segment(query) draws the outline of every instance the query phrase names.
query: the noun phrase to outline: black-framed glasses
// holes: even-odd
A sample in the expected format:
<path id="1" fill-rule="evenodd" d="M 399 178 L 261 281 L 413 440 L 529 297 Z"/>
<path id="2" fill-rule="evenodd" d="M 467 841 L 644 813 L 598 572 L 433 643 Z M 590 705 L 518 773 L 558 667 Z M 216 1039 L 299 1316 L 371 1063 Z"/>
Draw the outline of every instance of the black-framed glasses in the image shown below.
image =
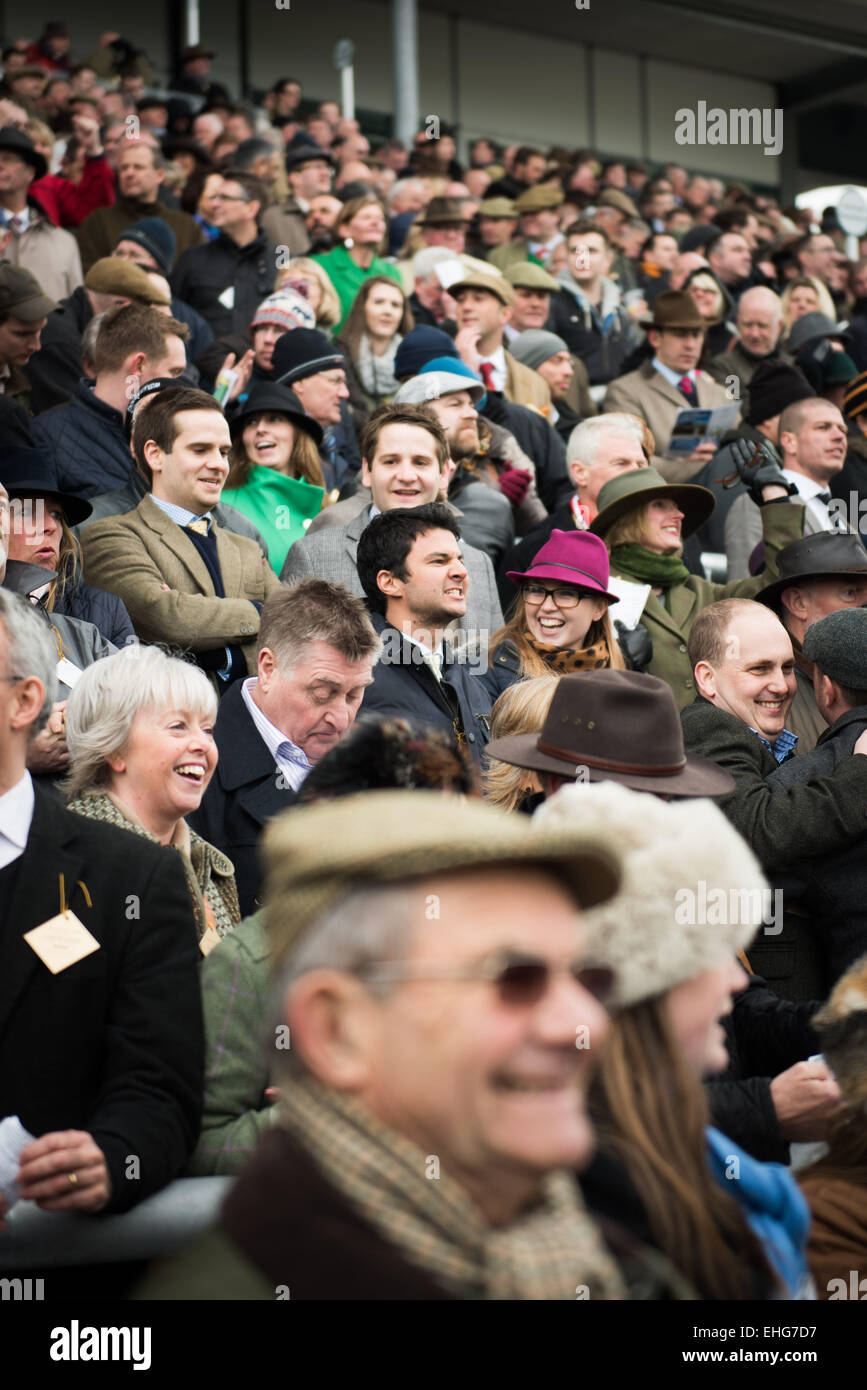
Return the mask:
<path id="1" fill-rule="evenodd" d="M 545 599 L 550 596 L 555 604 L 560 608 L 565 609 L 577 607 L 581 600 L 589 595 L 573 587 L 561 587 L 551 588 L 535 583 L 530 583 L 523 586 L 522 592 L 525 602 L 533 606 L 538 606 L 544 603 Z"/>
<path id="2" fill-rule="evenodd" d="M 614 972 L 606 967 L 588 966 L 581 957 L 558 966 L 543 958 L 531 954 L 511 951 L 497 951 L 475 961 L 461 962 L 429 961 L 386 961 L 373 964 L 357 972 L 366 980 L 385 983 L 415 980 L 486 981 L 494 986 L 502 1003 L 512 1006 L 525 1006 L 537 1003 L 547 991 L 554 976 L 565 972 L 602 1005 L 611 997 L 615 979 Z"/>

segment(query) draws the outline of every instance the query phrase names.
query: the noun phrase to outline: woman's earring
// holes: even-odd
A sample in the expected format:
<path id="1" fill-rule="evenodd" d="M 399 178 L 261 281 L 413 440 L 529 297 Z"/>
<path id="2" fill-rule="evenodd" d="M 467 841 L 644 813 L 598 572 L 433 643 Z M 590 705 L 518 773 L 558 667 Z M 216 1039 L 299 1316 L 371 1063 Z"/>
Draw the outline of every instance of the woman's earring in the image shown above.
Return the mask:
<path id="1" fill-rule="evenodd" d="M 351 249 L 354 245 L 354 240 L 352 237 L 344 238 L 344 245 L 347 250 Z"/>

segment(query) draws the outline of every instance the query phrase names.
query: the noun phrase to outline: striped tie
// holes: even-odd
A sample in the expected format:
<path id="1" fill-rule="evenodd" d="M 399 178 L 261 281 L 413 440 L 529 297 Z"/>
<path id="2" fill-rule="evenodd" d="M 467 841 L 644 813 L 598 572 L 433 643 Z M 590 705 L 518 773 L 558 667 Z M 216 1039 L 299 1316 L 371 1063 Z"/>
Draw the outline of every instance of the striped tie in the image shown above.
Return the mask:
<path id="1" fill-rule="evenodd" d="M 188 529 L 200 535 L 205 536 L 209 534 L 210 524 L 209 518 L 207 516 L 194 519 L 188 523 Z"/>

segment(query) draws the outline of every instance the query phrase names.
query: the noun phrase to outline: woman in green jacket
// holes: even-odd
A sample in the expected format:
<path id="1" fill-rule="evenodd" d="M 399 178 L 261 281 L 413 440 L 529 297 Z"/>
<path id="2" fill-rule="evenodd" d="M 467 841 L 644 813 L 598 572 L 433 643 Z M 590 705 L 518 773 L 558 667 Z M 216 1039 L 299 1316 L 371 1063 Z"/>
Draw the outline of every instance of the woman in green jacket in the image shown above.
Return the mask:
<path id="1" fill-rule="evenodd" d="M 288 388 L 271 383 L 256 385 L 230 423 L 231 443 L 229 479 L 220 499 L 241 512 L 256 525 L 267 543 L 270 566 L 279 574 L 291 545 L 306 534 L 306 524 L 327 505 L 319 448 L 323 435 L 321 425 L 306 415 L 297 397 Z"/>
<path id="2" fill-rule="evenodd" d="M 764 460 L 760 478 L 751 482 L 748 461 L 740 475 L 760 500 L 765 550 L 765 568 L 754 577 L 725 584 L 713 583 L 689 572 L 682 560 L 683 541 L 706 521 L 716 504 L 713 492 L 695 484 L 669 484 L 653 466 L 625 473 L 604 484 L 597 499 L 598 512 L 589 529 L 604 540 L 610 553 L 610 572 L 621 600 L 617 616 L 631 629 L 630 614 L 644 628 L 652 644 L 652 653 L 641 662 L 642 669 L 666 681 L 681 708 L 693 702 L 696 694 L 686 643 L 693 623 L 703 607 L 723 598 L 752 598 L 777 576 L 776 557 L 782 547 L 803 535 L 804 504 L 789 501 L 790 486 L 777 467 Z M 753 451 L 751 445 L 745 445 L 745 462 Z"/>
<path id="3" fill-rule="evenodd" d="M 398 268 L 382 259 L 378 253 L 383 248 L 387 230 L 386 215 L 376 194 L 370 193 L 350 200 L 345 205 L 337 229 L 342 241 L 332 251 L 311 257 L 325 269 L 337 293 L 341 307 L 341 319 L 335 331 L 339 334 L 347 319 L 357 294 L 366 279 L 374 275 L 387 275 L 402 287 L 402 279 Z"/>

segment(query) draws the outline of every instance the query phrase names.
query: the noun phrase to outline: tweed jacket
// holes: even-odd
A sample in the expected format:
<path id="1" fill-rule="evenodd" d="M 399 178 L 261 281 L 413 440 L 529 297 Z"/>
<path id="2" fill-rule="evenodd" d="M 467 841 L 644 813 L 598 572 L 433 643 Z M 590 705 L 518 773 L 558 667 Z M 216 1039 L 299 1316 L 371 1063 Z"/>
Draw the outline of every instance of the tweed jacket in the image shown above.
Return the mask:
<path id="1" fill-rule="evenodd" d="M 693 623 L 703 608 L 716 601 L 726 598 L 752 598 L 777 574 L 776 557 L 783 546 L 802 536 L 803 504 L 780 501 L 763 506 L 761 512 L 765 541 L 765 568 L 760 575 L 726 584 L 715 584 L 693 574 L 669 591 L 668 608 L 660 598 L 650 593 L 640 620 L 652 638 L 653 656 L 646 670 L 668 683 L 680 708 L 695 699 L 693 672 L 687 652 L 687 640 Z M 618 575 L 616 565 L 612 565 L 612 574 Z"/>
<path id="2" fill-rule="evenodd" d="M 662 456 L 668 445 L 678 411 L 689 407 L 681 392 L 654 369 L 649 360 L 636 370 L 614 380 L 609 386 L 603 402 L 603 412 L 624 412 L 637 415 L 645 420 L 654 436 L 656 447 L 653 463 L 668 482 L 683 482 L 694 476 L 703 465 L 687 462 L 683 458 L 669 459 Z M 697 405 L 704 408 L 732 404 L 724 388 L 703 372 L 696 371 Z"/>
<path id="3" fill-rule="evenodd" d="M 195 914 L 197 934 L 201 941 L 210 924 L 221 938 L 231 932 L 240 919 L 233 867 L 229 859 L 193 831 L 189 831 L 189 855 L 181 847 L 181 843 L 173 842 L 172 847 L 181 855 Z M 69 809 L 87 818 L 113 825 L 159 844 L 158 839 L 122 809 L 104 790 L 81 793 L 69 803 Z"/>
<path id="4" fill-rule="evenodd" d="M 357 571 L 357 543 L 370 518 L 367 508 L 357 514 L 344 526 L 329 526 L 296 542 L 290 549 L 280 575 L 281 582 L 286 583 L 312 575 L 344 584 L 354 594 L 365 597 Z M 458 630 L 469 633 L 474 632 L 486 641 L 502 624 L 502 615 L 490 558 L 470 545 L 462 543 L 462 553 L 469 579 L 467 611 L 457 624 Z"/>
<path id="5" fill-rule="evenodd" d="M 238 645 L 244 651 L 250 675 L 255 673 L 259 610 L 254 604 L 262 604 L 280 584 L 255 542 L 216 526 L 217 549 L 226 597 L 216 596 L 211 576 L 197 548 L 179 525 L 171 521 L 148 494 L 131 512 L 91 523 L 82 534 L 85 581 L 113 592 L 123 599 L 139 637 L 146 642 L 161 642 L 196 653 L 206 653 L 227 645 Z"/>
<path id="6" fill-rule="evenodd" d="M 262 912 L 244 919 L 203 961 L 200 972 L 206 1041 L 204 1106 L 201 1133 L 188 1167 L 189 1175 L 237 1174 L 254 1152 L 260 1138 L 278 1116 L 278 1107 L 268 1103 L 265 1092 L 270 1083 L 264 1039 L 268 1007 L 270 954 Z"/>
<path id="7" fill-rule="evenodd" d="M 305 220 L 305 216 L 294 197 L 290 196 L 283 202 L 267 208 L 262 214 L 260 220 L 262 229 L 270 243 L 276 247 L 287 245 L 291 256 L 306 256 L 312 244 Z"/>
<path id="8" fill-rule="evenodd" d="M 178 855 L 113 826 L 99 824 L 66 810 L 56 797 L 37 788 L 33 820 L 23 855 L 2 873 L 12 875 L 11 897 L 0 921 L 0 1115 L 17 1115 L 34 1135 L 76 1128 L 90 1133 L 105 1155 L 113 1187 L 107 1212 L 125 1211 L 179 1175 L 193 1149 L 200 1124 L 203 1075 L 203 1031 L 197 964 L 200 960 L 189 893 Z M 99 948 L 53 975 L 23 937 L 60 911 L 59 874 L 63 874 L 65 903 L 99 944 Z M 138 1174 L 130 1174 L 129 1155 L 138 1156 Z"/>
<path id="9" fill-rule="evenodd" d="M 31 203 L 28 227 L 20 234 L 11 236 L 2 253 L 4 260 L 29 271 L 37 278 L 44 294 L 57 301 L 65 299 L 83 283 L 82 264 L 78 245 L 73 235 L 68 231 L 56 226 Z"/>

